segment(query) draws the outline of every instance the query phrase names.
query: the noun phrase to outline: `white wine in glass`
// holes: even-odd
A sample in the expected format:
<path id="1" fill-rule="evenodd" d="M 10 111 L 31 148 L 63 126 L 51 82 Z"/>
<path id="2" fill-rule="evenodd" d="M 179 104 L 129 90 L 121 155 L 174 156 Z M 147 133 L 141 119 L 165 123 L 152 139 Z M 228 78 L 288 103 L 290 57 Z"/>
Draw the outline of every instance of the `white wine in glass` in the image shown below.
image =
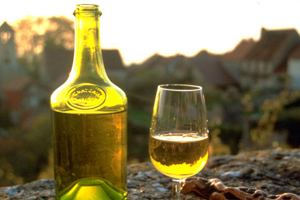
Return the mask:
<path id="1" fill-rule="evenodd" d="M 150 130 L 149 149 L 150 158 L 153 164 L 158 171 L 167 176 L 173 178 L 173 199 L 180 199 L 180 190 L 186 178 L 194 175 L 201 171 L 206 164 L 208 157 L 208 151 L 209 145 L 207 123 L 205 102 L 201 87 L 199 86 L 179 84 L 170 84 L 166 85 L 159 85 L 157 91 L 156 97 L 153 110 L 152 121 Z"/>

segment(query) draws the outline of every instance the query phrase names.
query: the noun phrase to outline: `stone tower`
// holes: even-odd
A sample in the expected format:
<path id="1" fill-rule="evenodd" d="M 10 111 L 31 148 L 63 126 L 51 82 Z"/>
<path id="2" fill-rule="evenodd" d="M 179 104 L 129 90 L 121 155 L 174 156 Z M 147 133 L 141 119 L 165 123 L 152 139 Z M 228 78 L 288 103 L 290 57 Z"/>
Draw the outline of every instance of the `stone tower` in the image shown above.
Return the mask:
<path id="1" fill-rule="evenodd" d="M 8 25 L 5 21 L 0 27 L 0 86 L 7 81 L 20 73 L 20 71 L 17 59 L 16 50 L 15 37 L 15 33 L 11 26 Z"/>

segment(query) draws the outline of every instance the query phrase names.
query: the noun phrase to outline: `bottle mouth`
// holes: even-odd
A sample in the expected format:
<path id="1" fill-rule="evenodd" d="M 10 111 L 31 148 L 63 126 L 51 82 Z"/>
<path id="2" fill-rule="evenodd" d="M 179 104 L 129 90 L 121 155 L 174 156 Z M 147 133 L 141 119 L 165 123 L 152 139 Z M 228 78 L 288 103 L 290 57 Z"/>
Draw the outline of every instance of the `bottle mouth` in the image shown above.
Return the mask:
<path id="1" fill-rule="evenodd" d="M 73 13 L 74 17 L 75 16 L 80 13 L 81 14 L 85 13 L 89 13 L 98 14 L 100 17 L 102 14 L 102 13 L 99 9 L 99 5 L 93 4 L 77 4 L 76 7 L 75 11 Z"/>

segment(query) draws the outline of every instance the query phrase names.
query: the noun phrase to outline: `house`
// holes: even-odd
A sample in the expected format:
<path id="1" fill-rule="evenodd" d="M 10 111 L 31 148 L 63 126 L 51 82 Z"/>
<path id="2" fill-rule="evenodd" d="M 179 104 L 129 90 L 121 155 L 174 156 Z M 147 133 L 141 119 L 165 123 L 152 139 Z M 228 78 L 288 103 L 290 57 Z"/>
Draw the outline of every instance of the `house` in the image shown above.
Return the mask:
<path id="1" fill-rule="evenodd" d="M 150 69 L 154 67 L 155 66 L 159 65 L 160 62 L 161 64 L 166 57 L 163 56 L 157 53 L 155 53 L 155 54 L 151 56 L 142 63 L 139 65 L 134 66 L 136 67 L 146 69 Z M 132 66 L 129 68 L 133 68 Z"/>
<path id="2" fill-rule="evenodd" d="M 225 89 L 230 86 L 237 86 L 238 84 L 236 80 L 227 72 L 223 64 L 219 55 L 210 54 L 210 53 L 204 50 L 200 52 L 195 56 L 190 59 L 190 60 L 196 71 L 192 73 L 195 73 L 193 74 L 199 73 L 204 77 L 205 81 L 206 82 L 213 86 L 223 89 Z"/>
<path id="3" fill-rule="evenodd" d="M 0 115 L 7 114 L 11 118 L 6 122 L 10 121 L 14 124 L 20 123 L 24 110 L 33 103 L 33 99 L 29 100 L 30 99 L 32 93 L 28 92 L 28 87 L 33 81 L 27 76 L 25 72 L 18 63 L 16 52 L 15 36 L 15 32 L 11 26 L 5 21 L 0 27 Z M 29 96 L 23 103 L 23 97 L 29 94 Z M 6 123 L 1 125 L 3 126 L 7 125 Z"/>
<path id="4" fill-rule="evenodd" d="M 160 73 L 164 73 L 171 74 L 175 72 L 178 73 L 176 70 L 180 70 L 182 72 L 183 68 L 182 64 L 187 58 L 184 56 L 179 54 L 172 56 L 166 57 L 156 53 L 150 57 L 143 62 L 138 67 L 143 69 L 144 70 L 154 70 Z"/>
<path id="5" fill-rule="evenodd" d="M 7 22 L 4 22 L 0 27 L 0 86 L 10 79 L 17 75 L 20 75 L 22 71 L 18 63 L 16 52 L 15 36 L 15 32 L 10 25 L 9 26 Z"/>
<path id="6" fill-rule="evenodd" d="M 182 55 L 178 54 L 173 56 L 168 57 L 164 57 L 158 54 L 155 54 L 148 59 L 139 66 L 134 66 L 132 70 L 136 70 L 141 69 L 142 73 L 148 72 L 151 70 L 156 72 L 158 78 L 163 77 L 164 81 L 173 80 L 180 81 L 184 81 L 185 83 L 189 83 L 202 85 L 208 83 L 206 84 L 224 89 L 230 86 L 235 86 L 238 84 L 225 69 L 223 65 L 220 60 L 220 56 L 212 54 L 204 50 L 192 57 L 186 57 Z M 169 79 L 169 77 L 173 77 Z"/>
<path id="7" fill-rule="evenodd" d="M 294 90 L 300 90 L 300 44 L 298 44 L 297 48 L 294 50 L 288 58 L 287 67 L 287 73 L 290 79 L 291 83 L 291 89 Z"/>
<path id="8" fill-rule="evenodd" d="M 43 53 L 43 64 L 41 72 L 41 76 L 44 83 L 45 84 L 49 85 L 50 89 L 50 93 L 51 92 L 65 82 L 68 76 L 72 66 L 73 60 L 73 50 L 69 50 L 62 48 L 51 48 L 45 47 Z"/>
<path id="9" fill-rule="evenodd" d="M 42 72 L 41 76 L 43 77 L 42 79 L 49 85 L 51 92 L 58 87 L 66 81 L 72 68 L 74 51 L 73 50 L 69 50 L 62 48 L 47 48 L 47 46 L 44 50 L 44 60 Z M 103 60 L 106 71 L 108 75 L 114 83 L 114 79 L 125 79 L 125 72 L 126 68 L 125 68 L 120 54 L 118 50 L 102 50 Z"/>
<path id="10" fill-rule="evenodd" d="M 42 88 L 32 79 L 27 76 L 16 76 L 8 81 L 4 84 L 3 84 L 1 88 L 4 94 L 5 98 L 4 103 L 9 111 L 10 120 L 12 124 L 17 125 L 27 120 L 27 117 L 29 117 L 33 110 L 40 106 L 41 102 L 46 98 L 46 94 Z"/>
<path id="11" fill-rule="evenodd" d="M 286 73 L 286 67 L 287 59 L 289 55 L 295 48 L 299 44 L 300 38 L 298 32 L 294 29 L 270 30 L 266 30 L 265 28 L 261 28 L 261 36 L 259 40 L 251 49 L 244 58 L 241 65 L 241 84 L 242 88 L 253 87 L 262 89 L 277 88 L 282 86 L 278 78 L 275 74 Z"/>
<path id="12" fill-rule="evenodd" d="M 108 76 L 112 81 L 112 82 L 117 83 L 120 81 L 125 81 L 126 77 L 126 69 L 123 62 L 121 55 L 119 50 L 115 49 L 103 49 L 102 52 L 104 66 Z"/>
<path id="13" fill-rule="evenodd" d="M 240 84 L 241 84 L 241 64 L 245 58 L 245 57 L 253 47 L 256 43 L 252 38 L 248 39 L 244 39 L 238 43 L 238 44 L 233 50 L 222 55 L 221 56 L 221 60 L 225 69 L 235 80 L 237 82 Z"/>
<path id="14" fill-rule="evenodd" d="M 174 54 L 176 55 L 166 57 L 158 54 L 154 54 L 154 55 L 150 57 L 138 66 L 131 67 L 130 71 L 134 70 L 139 72 L 138 77 L 141 73 L 145 74 L 146 73 L 150 74 L 149 78 L 153 81 L 154 76 L 157 84 L 177 82 L 184 83 L 188 83 L 190 84 L 194 82 L 194 78 L 197 78 L 199 81 L 199 77 L 195 77 L 193 72 L 195 72 L 195 68 L 190 58 L 180 54 Z"/>

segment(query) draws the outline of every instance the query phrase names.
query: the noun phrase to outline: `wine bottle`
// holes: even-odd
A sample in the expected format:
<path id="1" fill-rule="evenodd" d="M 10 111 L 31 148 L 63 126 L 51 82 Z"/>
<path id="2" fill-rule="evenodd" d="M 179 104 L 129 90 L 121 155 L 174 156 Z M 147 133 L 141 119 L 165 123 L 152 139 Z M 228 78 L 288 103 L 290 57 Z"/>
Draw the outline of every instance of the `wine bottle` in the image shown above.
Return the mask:
<path id="1" fill-rule="evenodd" d="M 104 66 L 103 61 L 100 42 L 100 25 L 99 20 L 101 13 L 98 5 L 85 4 L 81 4 L 76 6 L 74 13 L 76 18 L 75 25 L 75 44 L 73 64 L 70 74 L 66 82 L 53 92 L 50 100 L 52 116 L 53 141 L 54 157 L 54 169 L 56 198 L 59 200 L 84 200 L 88 199 L 99 200 L 120 200 L 127 199 L 127 190 L 126 186 L 127 178 L 126 170 L 127 152 L 127 99 L 125 93 L 111 82 L 107 76 Z"/>

